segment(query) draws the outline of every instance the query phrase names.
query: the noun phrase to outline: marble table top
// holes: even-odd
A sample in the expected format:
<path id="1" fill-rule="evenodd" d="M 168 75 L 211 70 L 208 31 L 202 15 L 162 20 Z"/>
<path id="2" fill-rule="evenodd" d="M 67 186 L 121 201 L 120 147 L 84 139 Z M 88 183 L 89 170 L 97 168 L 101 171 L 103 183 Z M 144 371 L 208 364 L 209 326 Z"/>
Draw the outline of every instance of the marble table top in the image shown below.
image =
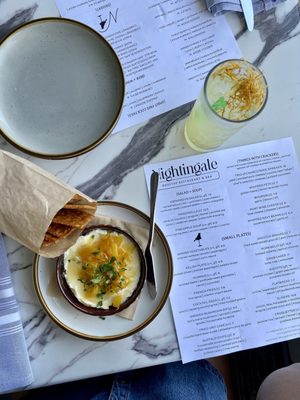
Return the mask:
<path id="1" fill-rule="evenodd" d="M 43 310 L 34 291 L 32 276 L 33 253 L 7 238 L 6 242 L 17 298 L 19 303 L 31 362 L 35 379 L 32 388 L 64 382 L 126 370 L 179 360 L 180 356 L 169 301 L 156 319 L 142 331 L 128 338 L 119 341 L 103 343 L 88 341 L 72 336 L 53 323 Z M 98 147 L 86 154 L 72 159 L 58 161 L 44 160 L 24 155 L 0 138 L 0 147 L 29 159 L 95 199 L 104 200 L 114 200 L 127 203 L 147 213 L 150 206 L 142 167 L 145 163 L 161 161 L 196 154 L 186 144 L 183 135 L 183 125 L 193 103 L 189 103 L 156 117 L 144 123 L 111 136 Z M 259 66 L 265 73 L 269 86 L 269 98 L 268 103 L 262 115 L 225 142 L 222 148 L 226 148 L 290 136 L 293 137 L 297 153 L 300 159 L 300 22 L 299 3 L 295 0 L 288 0 L 275 9 L 259 14 L 255 18 L 255 30 L 251 33 L 247 31 L 242 17 L 231 14 L 227 18 L 245 58 Z M 0 0 L 0 37 L 19 24 L 29 20 L 49 16 L 60 16 L 54 0 Z"/>

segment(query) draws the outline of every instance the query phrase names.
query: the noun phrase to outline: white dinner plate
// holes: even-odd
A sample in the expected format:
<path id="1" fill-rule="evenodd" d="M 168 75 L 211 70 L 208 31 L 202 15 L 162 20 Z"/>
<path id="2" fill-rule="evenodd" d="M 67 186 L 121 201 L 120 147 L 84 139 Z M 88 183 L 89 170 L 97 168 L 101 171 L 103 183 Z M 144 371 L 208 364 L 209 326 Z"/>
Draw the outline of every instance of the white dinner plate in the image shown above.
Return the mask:
<path id="1" fill-rule="evenodd" d="M 51 319 L 68 332 L 84 339 L 100 341 L 107 341 L 121 339 L 131 335 L 146 327 L 158 314 L 164 305 L 167 299 L 171 288 L 173 273 L 173 269 L 172 258 L 169 246 L 161 230 L 156 225 L 153 246 L 153 256 L 155 272 L 157 283 L 157 296 L 153 301 L 148 292 L 146 283 L 145 283 L 140 296 L 134 320 L 125 319 L 117 315 L 109 316 L 103 319 L 80 312 L 70 305 L 60 292 L 56 278 L 56 260 L 44 258 L 37 255 L 35 256 L 33 272 L 34 276 L 34 282 L 37 295 L 44 309 Z M 128 205 L 115 202 L 98 202 L 98 210 L 99 214 L 115 218 L 148 228 L 149 226 L 149 218 L 142 212 Z"/>
<path id="2" fill-rule="evenodd" d="M 121 112 L 125 93 L 125 83 L 123 71 L 118 57 L 108 42 L 99 34 L 89 27 L 79 22 L 62 18 L 44 18 L 29 22 L 17 28 L 3 39 L 0 44 L 0 131 L 9 142 L 25 152 L 38 157 L 62 159 L 80 155 L 92 149 L 107 137 L 117 122 Z"/>

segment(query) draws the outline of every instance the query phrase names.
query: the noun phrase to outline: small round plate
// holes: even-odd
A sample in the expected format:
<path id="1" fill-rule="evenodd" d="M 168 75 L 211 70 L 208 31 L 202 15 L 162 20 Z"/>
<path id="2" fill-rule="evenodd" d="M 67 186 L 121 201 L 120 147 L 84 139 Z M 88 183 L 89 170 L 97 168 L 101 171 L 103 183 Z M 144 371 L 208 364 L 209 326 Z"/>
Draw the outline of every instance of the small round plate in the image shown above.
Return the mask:
<path id="1" fill-rule="evenodd" d="M 171 288 L 173 272 L 172 258 L 169 246 L 165 237 L 159 228 L 156 225 L 153 246 L 153 256 L 155 272 L 157 284 L 157 297 L 152 301 L 145 284 L 140 296 L 135 316 L 133 320 L 126 319 L 116 315 L 109 316 L 104 319 L 98 317 L 85 314 L 75 309 L 63 296 L 58 286 L 56 278 L 56 270 L 55 266 L 56 260 L 44 258 L 37 255 L 35 256 L 33 272 L 34 276 L 34 283 L 37 295 L 45 311 L 53 321 L 68 332 L 74 335 L 88 340 L 103 341 L 109 341 L 121 339 L 129 336 L 145 328 L 159 313 L 163 307 L 168 297 Z M 128 205 L 115 202 L 98 202 L 98 214 L 111 217 L 149 228 L 149 217 L 140 211 Z"/>
<path id="2" fill-rule="evenodd" d="M 0 131 L 7 140 L 21 150 L 38 157 L 60 159 L 73 157 L 84 153 L 95 147 L 109 135 L 119 118 L 124 100 L 125 88 L 124 74 L 118 57 L 108 42 L 94 30 L 76 21 L 60 18 L 45 18 L 32 21 L 17 28 L 0 42 Z"/>

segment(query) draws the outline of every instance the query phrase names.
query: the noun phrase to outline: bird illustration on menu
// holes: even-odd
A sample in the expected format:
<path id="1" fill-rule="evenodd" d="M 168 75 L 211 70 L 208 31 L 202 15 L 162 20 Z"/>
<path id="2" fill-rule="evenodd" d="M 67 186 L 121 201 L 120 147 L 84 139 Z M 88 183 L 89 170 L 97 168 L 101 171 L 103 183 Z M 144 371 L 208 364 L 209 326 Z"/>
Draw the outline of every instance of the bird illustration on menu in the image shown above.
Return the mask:
<path id="1" fill-rule="evenodd" d="M 202 246 L 201 245 L 201 242 L 200 242 L 202 238 L 201 235 L 200 231 L 195 238 L 194 240 L 195 241 L 193 242 L 198 241 L 198 247 Z"/>
<path id="2" fill-rule="evenodd" d="M 102 32 L 102 33 L 107 31 L 111 25 L 111 24 L 113 20 L 116 24 L 117 23 L 118 15 L 118 7 L 113 14 L 112 10 L 111 12 L 110 10 L 109 13 L 107 17 L 105 16 L 104 18 L 102 14 L 98 15 L 100 28 L 100 32 Z"/>

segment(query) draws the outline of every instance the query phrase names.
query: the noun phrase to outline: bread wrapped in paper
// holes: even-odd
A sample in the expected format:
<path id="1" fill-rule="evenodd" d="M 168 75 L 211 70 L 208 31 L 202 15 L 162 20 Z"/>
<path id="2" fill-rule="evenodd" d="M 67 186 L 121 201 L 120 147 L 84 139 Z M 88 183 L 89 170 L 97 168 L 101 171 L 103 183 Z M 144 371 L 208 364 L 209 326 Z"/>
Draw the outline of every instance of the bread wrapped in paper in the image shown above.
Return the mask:
<path id="1" fill-rule="evenodd" d="M 36 253 L 46 257 L 56 257 L 60 255 L 74 243 L 82 231 L 94 216 L 97 206 L 95 201 L 31 162 L 6 151 L 0 151 L 0 188 L 1 192 L 0 209 L 0 231 Z"/>

